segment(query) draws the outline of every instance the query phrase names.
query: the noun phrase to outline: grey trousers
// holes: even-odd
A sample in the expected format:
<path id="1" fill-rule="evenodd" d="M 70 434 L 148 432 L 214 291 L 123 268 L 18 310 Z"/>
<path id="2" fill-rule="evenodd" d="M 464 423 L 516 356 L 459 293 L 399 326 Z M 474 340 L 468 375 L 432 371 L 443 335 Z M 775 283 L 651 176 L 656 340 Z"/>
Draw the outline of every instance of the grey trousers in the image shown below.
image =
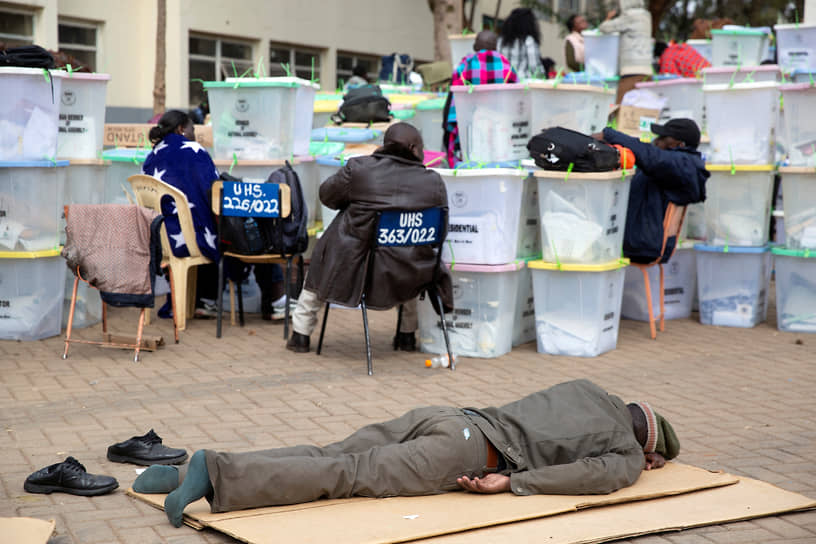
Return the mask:
<path id="1" fill-rule="evenodd" d="M 294 331 L 307 336 L 311 335 L 317 325 L 319 312 L 326 303 L 318 298 L 317 294 L 304 288 L 302 289 L 295 309 L 292 314 L 292 322 Z M 402 319 L 400 326 L 400 332 L 412 333 L 416 331 L 418 327 L 417 299 L 415 298 L 404 303 Z"/>
<path id="2" fill-rule="evenodd" d="M 459 476 L 480 477 L 487 473 L 487 441 L 483 434 L 461 410 L 449 407 L 429 407 L 412 410 L 397 419 L 364 427 L 343 440 L 324 447 L 300 446 L 242 453 L 224 453 L 206 450 L 205 458 L 214 494 L 210 506 L 213 513 L 260 507 L 302 503 L 324 498 L 330 499 L 356 496 L 377 497 L 431 495 L 458 489 L 456 480 Z"/>

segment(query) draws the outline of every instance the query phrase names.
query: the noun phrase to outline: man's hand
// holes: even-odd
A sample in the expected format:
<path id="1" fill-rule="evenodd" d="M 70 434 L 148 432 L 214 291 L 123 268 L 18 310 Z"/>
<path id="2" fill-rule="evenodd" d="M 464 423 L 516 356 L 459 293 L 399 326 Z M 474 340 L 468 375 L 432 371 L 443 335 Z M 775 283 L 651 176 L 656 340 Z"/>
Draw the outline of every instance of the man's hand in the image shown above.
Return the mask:
<path id="1" fill-rule="evenodd" d="M 607 21 L 612 19 L 617 15 L 617 11 L 613 9 L 613 10 L 608 11 L 606 18 Z"/>
<path id="2" fill-rule="evenodd" d="M 603 132 L 598 132 L 591 134 L 591 136 L 592 138 L 603 142 L 604 140 L 604 136 Z"/>
<path id="3" fill-rule="evenodd" d="M 666 461 L 664 457 L 660 454 L 655 452 L 656 453 L 648 453 L 644 454 L 646 462 L 645 470 L 657 469 L 661 468 L 665 465 Z"/>
<path id="4" fill-rule="evenodd" d="M 463 476 L 457 479 L 457 483 L 464 489 L 473 492 L 478 493 L 491 494 L 495 493 L 506 492 L 510 490 L 510 477 L 497 473 L 490 473 L 481 478 L 475 478 L 471 479 L 467 476 Z"/>

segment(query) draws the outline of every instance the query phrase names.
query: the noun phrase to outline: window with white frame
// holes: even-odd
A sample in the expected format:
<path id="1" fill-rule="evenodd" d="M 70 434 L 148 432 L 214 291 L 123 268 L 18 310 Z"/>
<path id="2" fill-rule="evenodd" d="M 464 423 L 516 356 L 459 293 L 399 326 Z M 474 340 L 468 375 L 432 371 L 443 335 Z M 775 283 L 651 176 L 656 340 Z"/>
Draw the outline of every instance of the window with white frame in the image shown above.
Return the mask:
<path id="1" fill-rule="evenodd" d="M 78 60 L 80 64 L 86 71 L 93 72 L 97 71 L 97 25 L 90 23 L 71 21 L 63 21 L 61 20 L 58 25 L 58 34 L 59 48 L 60 52 L 68 54 Z M 79 69 L 81 66 L 72 66 L 73 69 Z"/>
<path id="2" fill-rule="evenodd" d="M 191 35 L 189 37 L 189 105 L 194 106 L 206 101 L 206 95 L 203 88 L 202 81 L 222 81 L 228 77 L 247 75 L 251 73 L 253 68 L 252 55 L 252 43 L 209 36 Z"/>
<path id="3" fill-rule="evenodd" d="M 2 42 L 8 47 L 32 44 L 34 40 L 34 17 L 33 13 L 20 10 L 15 10 L 10 8 L 0 7 L 0 42 Z"/>
<path id="4" fill-rule="evenodd" d="M 342 85 L 351 78 L 354 67 L 361 66 L 366 70 L 368 80 L 373 82 L 378 80 L 381 58 L 376 56 L 363 55 L 347 52 L 337 52 L 336 74 L 338 87 Z"/>
<path id="5" fill-rule="evenodd" d="M 289 75 L 309 80 L 315 80 L 319 79 L 321 63 L 321 51 L 318 49 L 286 44 L 270 43 L 269 52 L 269 76 L 287 76 L 286 68 L 289 70 Z"/>

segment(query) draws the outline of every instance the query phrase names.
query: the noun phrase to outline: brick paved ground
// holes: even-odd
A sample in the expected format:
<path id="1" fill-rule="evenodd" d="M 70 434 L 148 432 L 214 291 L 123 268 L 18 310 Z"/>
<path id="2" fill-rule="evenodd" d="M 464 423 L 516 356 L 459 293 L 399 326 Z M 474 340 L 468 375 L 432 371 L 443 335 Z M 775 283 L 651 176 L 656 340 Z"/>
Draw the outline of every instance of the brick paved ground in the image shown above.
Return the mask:
<path id="1" fill-rule="evenodd" d="M 479 405 L 501 404 L 563 380 L 586 376 L 626 399 L 648 399 L 672 421 L 682 440 L 681 461 L 765 480 L 786 489 L 816 498 L 816 337 L 778 332 L 772 310 L 769 323 L 750 330 L 704 327 L 692 320 L 669 322 L 667 331 L 652 342 L 646 324 L 623 321 L 617 351 L 592 359 L 544 356 L 531 343 L 495 360 L 462 359 L 456 372 L 424 369 L 422 354 L 392 353 L 389 344 L 396 316 L 372 311 L 375 377 L 366 376 L 359 313 L 339 310 L 331 315 L 324 356 L 291 354 L 282 347 L 281 328 L 251 315 L 245 329 L 227 327 L 224 339 L 214 339 L 214 321 L 192 321 L 181 342 L 144 355 L 142 363 L 134 364 L 127 352 L 75 344 L 67 362 L 60 359 L 62 344 L 58 338 L 32 343 L 0 342 L 0 463 L 0 516 L 28 516 L 57 520 L 57 532 L 51 543 L 193 543 L 234 542 L 220 533 L 170 527 L 163 513 L 125 496 L 124 491 L 135 479 L 134 466 L 107 462 L 106 446 L 154 428 L 169 444 L 193 451 L 202 447 L 242 450 L 336 440 L 365 423 L 397 416 L 411 407 L 428 404 Z M 816 543 L 816 515 L 814 511 L 630 540 L 637 544 Z M 111 495 L 89 499 L 63 494 L 33 495 L 23 492 L 24 477 L 40 467 L 63 460 L 68 454 L 77 457 L 91 472 L 115 475 L 122 487 Z M 135 325 L 135 310 L 113 310 L 113 329 L 120 331 Z M 171 326 L 164 320 L 147 330 L 172 339 Z"/>

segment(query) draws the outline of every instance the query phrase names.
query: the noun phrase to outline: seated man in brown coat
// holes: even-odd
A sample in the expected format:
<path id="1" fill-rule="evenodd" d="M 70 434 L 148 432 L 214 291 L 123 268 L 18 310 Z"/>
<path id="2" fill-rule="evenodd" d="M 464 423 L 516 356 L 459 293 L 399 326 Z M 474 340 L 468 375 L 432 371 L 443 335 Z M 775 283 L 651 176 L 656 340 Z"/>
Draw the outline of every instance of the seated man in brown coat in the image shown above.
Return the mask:
<path id="1" fill-rule="evenodd" d="M 366 270 L 378 212 L 388 210 L 417 210 L 435 207 L 447 208 L 448 202 L 444 182 L 438 174 L 423 165 L 423 141 L 416 128 L 406 123 L 398 123 L 388 128 L 384 136 L 384 144 L 369 156 L 352 158 L 334 175 L 323 182 L 319 190 L 320 199 L 327 206 L 341 211 L 315 245 L 306 279 L 293 314 L 293 333 L 286 348 L 299 353 L 309 351 L 309 338 L 317 323 L 317 315 L 325 301 L 351 307 L 359 306 L 365 285 Z M 395 348 L 414 352 L 416 343 L 417 315 L 416 299 L 422 286 L 436 281 L 445 307 L 452 306 L 449 275 L 443 267 L 437 266 L 434 250 L 429 246 L 377 248 L 370 277 L 377 279 L 366 290 L 366 306 L 371 309 L 388 309 L 404 303 L 403 320 L 394 342 Z"/>
<path id="2" fill-rule="evenodd" d="M 185 479 L 179 484 L 179 471 L 173 466 L 153 465 L 134 482 L 134 491 L 149 493 L 170 492 L 164 506 L 171 524 L 180 527 L 185 506 L 206 496 L 214 513 L 259 507 L 303 503 L 323 498 L 411 496 L 437 494 L 462 488 L 477 493 L 511 492 L 516 495 L 549 494 L 605 494 L 633 484 L 644 469 L 660 468 L 679 453 L 679 442 L 671 425 L 645 403 L 626 404 L 588 380 L 574 380 L 543 390 L 501 407 L 459 408 L 439 406 L 413 409 L 395 420 L 366 426 L 340 442 L 323 447 L 300 446 L 234 454 L 201 449 L 192 456 Z"/>

